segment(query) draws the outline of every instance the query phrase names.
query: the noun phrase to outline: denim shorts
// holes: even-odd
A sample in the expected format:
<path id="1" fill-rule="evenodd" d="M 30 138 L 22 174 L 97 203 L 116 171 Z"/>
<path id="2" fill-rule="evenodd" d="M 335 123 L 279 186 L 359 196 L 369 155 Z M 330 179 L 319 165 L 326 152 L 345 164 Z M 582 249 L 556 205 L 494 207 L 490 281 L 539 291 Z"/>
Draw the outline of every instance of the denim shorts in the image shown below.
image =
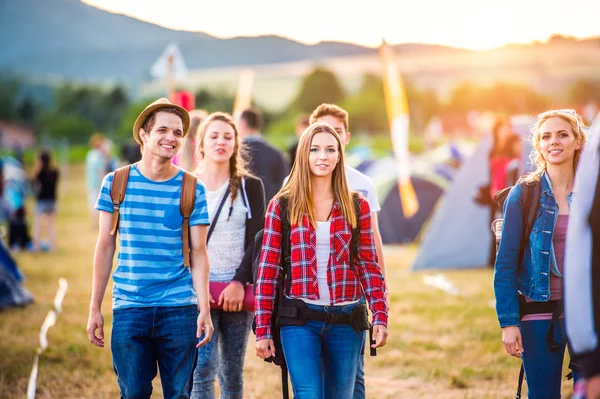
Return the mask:
<path id="1" fill-rule="evenodd" d="M 36 204 L 36 213 L 39 214 L 51 214 L 55 213 L 56 209 L 56 201 L 54 200 L 38 200 Z"/>

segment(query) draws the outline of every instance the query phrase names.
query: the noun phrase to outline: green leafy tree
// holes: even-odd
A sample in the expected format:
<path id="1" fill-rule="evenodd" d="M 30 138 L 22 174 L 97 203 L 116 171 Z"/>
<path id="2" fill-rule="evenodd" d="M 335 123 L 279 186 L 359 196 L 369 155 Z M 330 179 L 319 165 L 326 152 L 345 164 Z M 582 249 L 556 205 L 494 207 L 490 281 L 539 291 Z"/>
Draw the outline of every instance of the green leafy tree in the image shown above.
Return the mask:
<path id="1" fill-rule="evenodd" d="M 302 82 L 298 93 L 292 104 L 292 108 L 294 108 L 301 112 L 311 113 L 316 107 L 322 103 L 339 103 L 344 97 L 344 91 L 335 74 L 331 71 L 322 67 L 318 67 L 306 76 Z"/>
<path id="2" fill-rule="evenodd" d="M 10 75 L 0 75 L 0 119 L 12 121 L 16 121 L 17 117 L 17 97 L 20 86 L 20 83 L 18 79 Z"/>
<path id="3" fill-rule="evenodd" d="M 44 123 L 44 131 L 48 132 L 52 139 L 67 139 L 69 142 L 77 144 L 82 144 L 86 143 L 91 135 L 94 131 L 93 123 L 90 120 L 77 115 L 58 115 L 54 114 L 47 118 Z"/>

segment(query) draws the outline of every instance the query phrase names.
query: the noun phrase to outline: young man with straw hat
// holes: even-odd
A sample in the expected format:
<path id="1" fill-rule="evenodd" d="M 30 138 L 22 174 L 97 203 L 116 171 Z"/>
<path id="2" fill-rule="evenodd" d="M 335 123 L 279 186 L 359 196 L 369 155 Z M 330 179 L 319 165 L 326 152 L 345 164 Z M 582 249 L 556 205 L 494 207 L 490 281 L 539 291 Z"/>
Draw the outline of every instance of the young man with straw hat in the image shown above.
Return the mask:
<path id="1" fill-rule="evenodd" d="M 116 223 L 121 236 L 117 267 L 113 274 L 113 324 L 111 342 L 111 350 L 122 398 L 151 397 L 152 382 L 159 368 L 165 398 L 189 398 L 196 359 L 197 348 L 207 343 L 211 338 L 213 331 L 208 300 L 209 263 L 206 250 L 206 235 L 209 222 L 205 197 L 205 187 L 200 183 L 195 183 L 194 205 L 189 218 L 189 237 L 182 226 L 183 217 L 180 209 L 185 171 L 173 165 L 172 161 L 189 129 L 190 119 L 186 110 L 162 98 L 149 105 L 138 117 L 133 127 L 133 136 L 141 147 L 142 159 L 128 168 L 128 179 L 122 180 L 112 172 L 104 178 L 96 206 L 99 213 L 99 234 L 94 257 L 94 271 L 89 319 L 87 329 L 89 339 L 95 346 L 104 347 L 104 322 L 101 311 L 101 306 L 111 270 L 116 246 Z M 110 197 L 114 180 L 117 188 L 122 181 L 124 197 L 120 205 Z M 189 255 L 185 254 L 184 240 L 190 243 Z"/>

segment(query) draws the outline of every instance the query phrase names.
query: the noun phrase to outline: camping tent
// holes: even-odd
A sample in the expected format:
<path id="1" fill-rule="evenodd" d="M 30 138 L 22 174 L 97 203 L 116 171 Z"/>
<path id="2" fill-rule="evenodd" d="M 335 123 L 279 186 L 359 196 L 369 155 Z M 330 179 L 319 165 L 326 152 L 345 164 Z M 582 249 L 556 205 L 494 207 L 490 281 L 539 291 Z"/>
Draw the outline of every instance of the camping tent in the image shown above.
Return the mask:
<path id="1" fill-rule="evenodd" d="M 474 199 L 480 187 L 486 185 L 489 181 L 488 155 L 491 145 L 491 136 L 486 136 L 479 143 L 474 153 L 461 167 L 452 183 L 443 196 L 428 226 L 412 266 L 412 270 L 483 267 L 487 265 L 491 242 L 491 232 L 489 222 L 490 216 L 488 207 L 477 204 Z M 510 119 L 514 131 L 525 138 L 531 128 L 536 119 L 528 116 L 517 116 Z M 526 160 L 531 149 L 530 145 L 524 142 L 522 159 Z M 521 173 L 531 170 L 531 164 L 522 161 Z"/>
<path id="2" fill-rule="evenodd" d="M 431 214 L 436 203 L 448 184 L 447 180 L 435 173 L 432 166 L 429 166 L 429 170 L 411 171 L 411 178 L 419 203 L 419 210 L 411 219 L 406 219 L 402 210 L 397 184 L 396 170 L 392 156 L 376 160 L 368 160 L 359 165 L 357 169 L 363 172 L 373 180 L 380 202 L 381 210 L 378 215 L 379 227 L 384 244 L 395 243 L 407 243 L 415 240 L 424 224 Z"/>

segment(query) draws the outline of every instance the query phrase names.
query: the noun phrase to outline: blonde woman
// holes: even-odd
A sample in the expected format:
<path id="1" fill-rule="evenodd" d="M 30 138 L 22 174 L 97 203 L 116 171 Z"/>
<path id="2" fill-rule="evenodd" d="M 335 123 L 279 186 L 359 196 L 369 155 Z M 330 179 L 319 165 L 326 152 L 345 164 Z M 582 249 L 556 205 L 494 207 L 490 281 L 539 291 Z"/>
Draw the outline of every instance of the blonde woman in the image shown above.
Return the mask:
<path id="1" fill-rule="evenodd" d="M 281 326 L 281 341 L 293 388 L 294 398 L 326 398 L 331 399 L 352 397 L 363 336 L 361 316 L 366 319 L 366 306 L 358 303 L 364 291 L 373 314 L 375 347 L 385 346 L 387 338 L 387 316 L 384 279 L 378 264 L 371 223 L 371 214 L 367 200 L 350 192 L 345 174 L 343 148 L 336 131 L 325 123 L 314 123 L 301 134 L 296 160 L 289 179 L 268 206 L 256 288 L 257 309 L 256 314 L 257 356 L 266 359 L 274 354 L 275 349 L 271 327 L 272 318 L 277 316 Z M 279 276 L 279 267 L 284 246 L 289 249 L 289 268 L 285 280 L 282 300 L 278 305 L 278 315 L 273 315 Z M 282 223 L 289 225 L 289 237 L 282 237 Z M 356 253 L 352 254 L 353 232 L 357 230 Z M 294 308 L 299 311 L 289 313 Z"/>
<path id="2" fill-rule="evenodd" d="M 219 309 L 211 309 L 211 316 L 215 330 L 212 340 L 198 350 L 198 360 L 194 375 L 192 398 L 215 398 L 215 377 L 218 373 L 221 398 L 235 399 L 243 397 L 243 370 L 246 347 L 253 313 L 242 309 L 245 291 L 243 286 L 252 281 L 251 256 L 244 256 L 246 252 L 252 253 L 255 234 L 264 226 L 265 200 L 264 188 L 261 180 L 247 173 L 240 152 L 240 138 L 235 124 L 230 115 L 223 113 L 213 113 L 207 117 L 199 128 L 197 139 L 198 178 L 206 187 L 208 210 L 211 226 L 207 239 L 207 252 L 211 260 L 210 283 L 228 283 L 218 297 L 210 298 L 214 308 L 215 304 Z"/>
<path id="3" fill-rule="evenodd" d="M 562 365 L 566 344 L 562 312 L 563 284 L 563 263 L 566 232 L 576 167 L 586 139 L 583 121 L 574 110 L 552 110 L 540 114 L 533 130 L 533 146 L 532 159 L 538 168 L 521 183 L 514 186 L 509 193 L 504 205 L 504 221 L 501 241 L 495 265 L 494 288 L 497 302 L 496 309 L 502 333 L 502 340 L 508 354 L 522 359 L 530 398 L 560 398 Z M 539 196 L 532 199 L 533 209 L 537 209 L 529 237 L 524 240 L 523 221 L 528 219 L 530 208 L 524 205 L 524 184 L 538 185 Z M 580 373 L 574 372 L 575 380 Z"/>

